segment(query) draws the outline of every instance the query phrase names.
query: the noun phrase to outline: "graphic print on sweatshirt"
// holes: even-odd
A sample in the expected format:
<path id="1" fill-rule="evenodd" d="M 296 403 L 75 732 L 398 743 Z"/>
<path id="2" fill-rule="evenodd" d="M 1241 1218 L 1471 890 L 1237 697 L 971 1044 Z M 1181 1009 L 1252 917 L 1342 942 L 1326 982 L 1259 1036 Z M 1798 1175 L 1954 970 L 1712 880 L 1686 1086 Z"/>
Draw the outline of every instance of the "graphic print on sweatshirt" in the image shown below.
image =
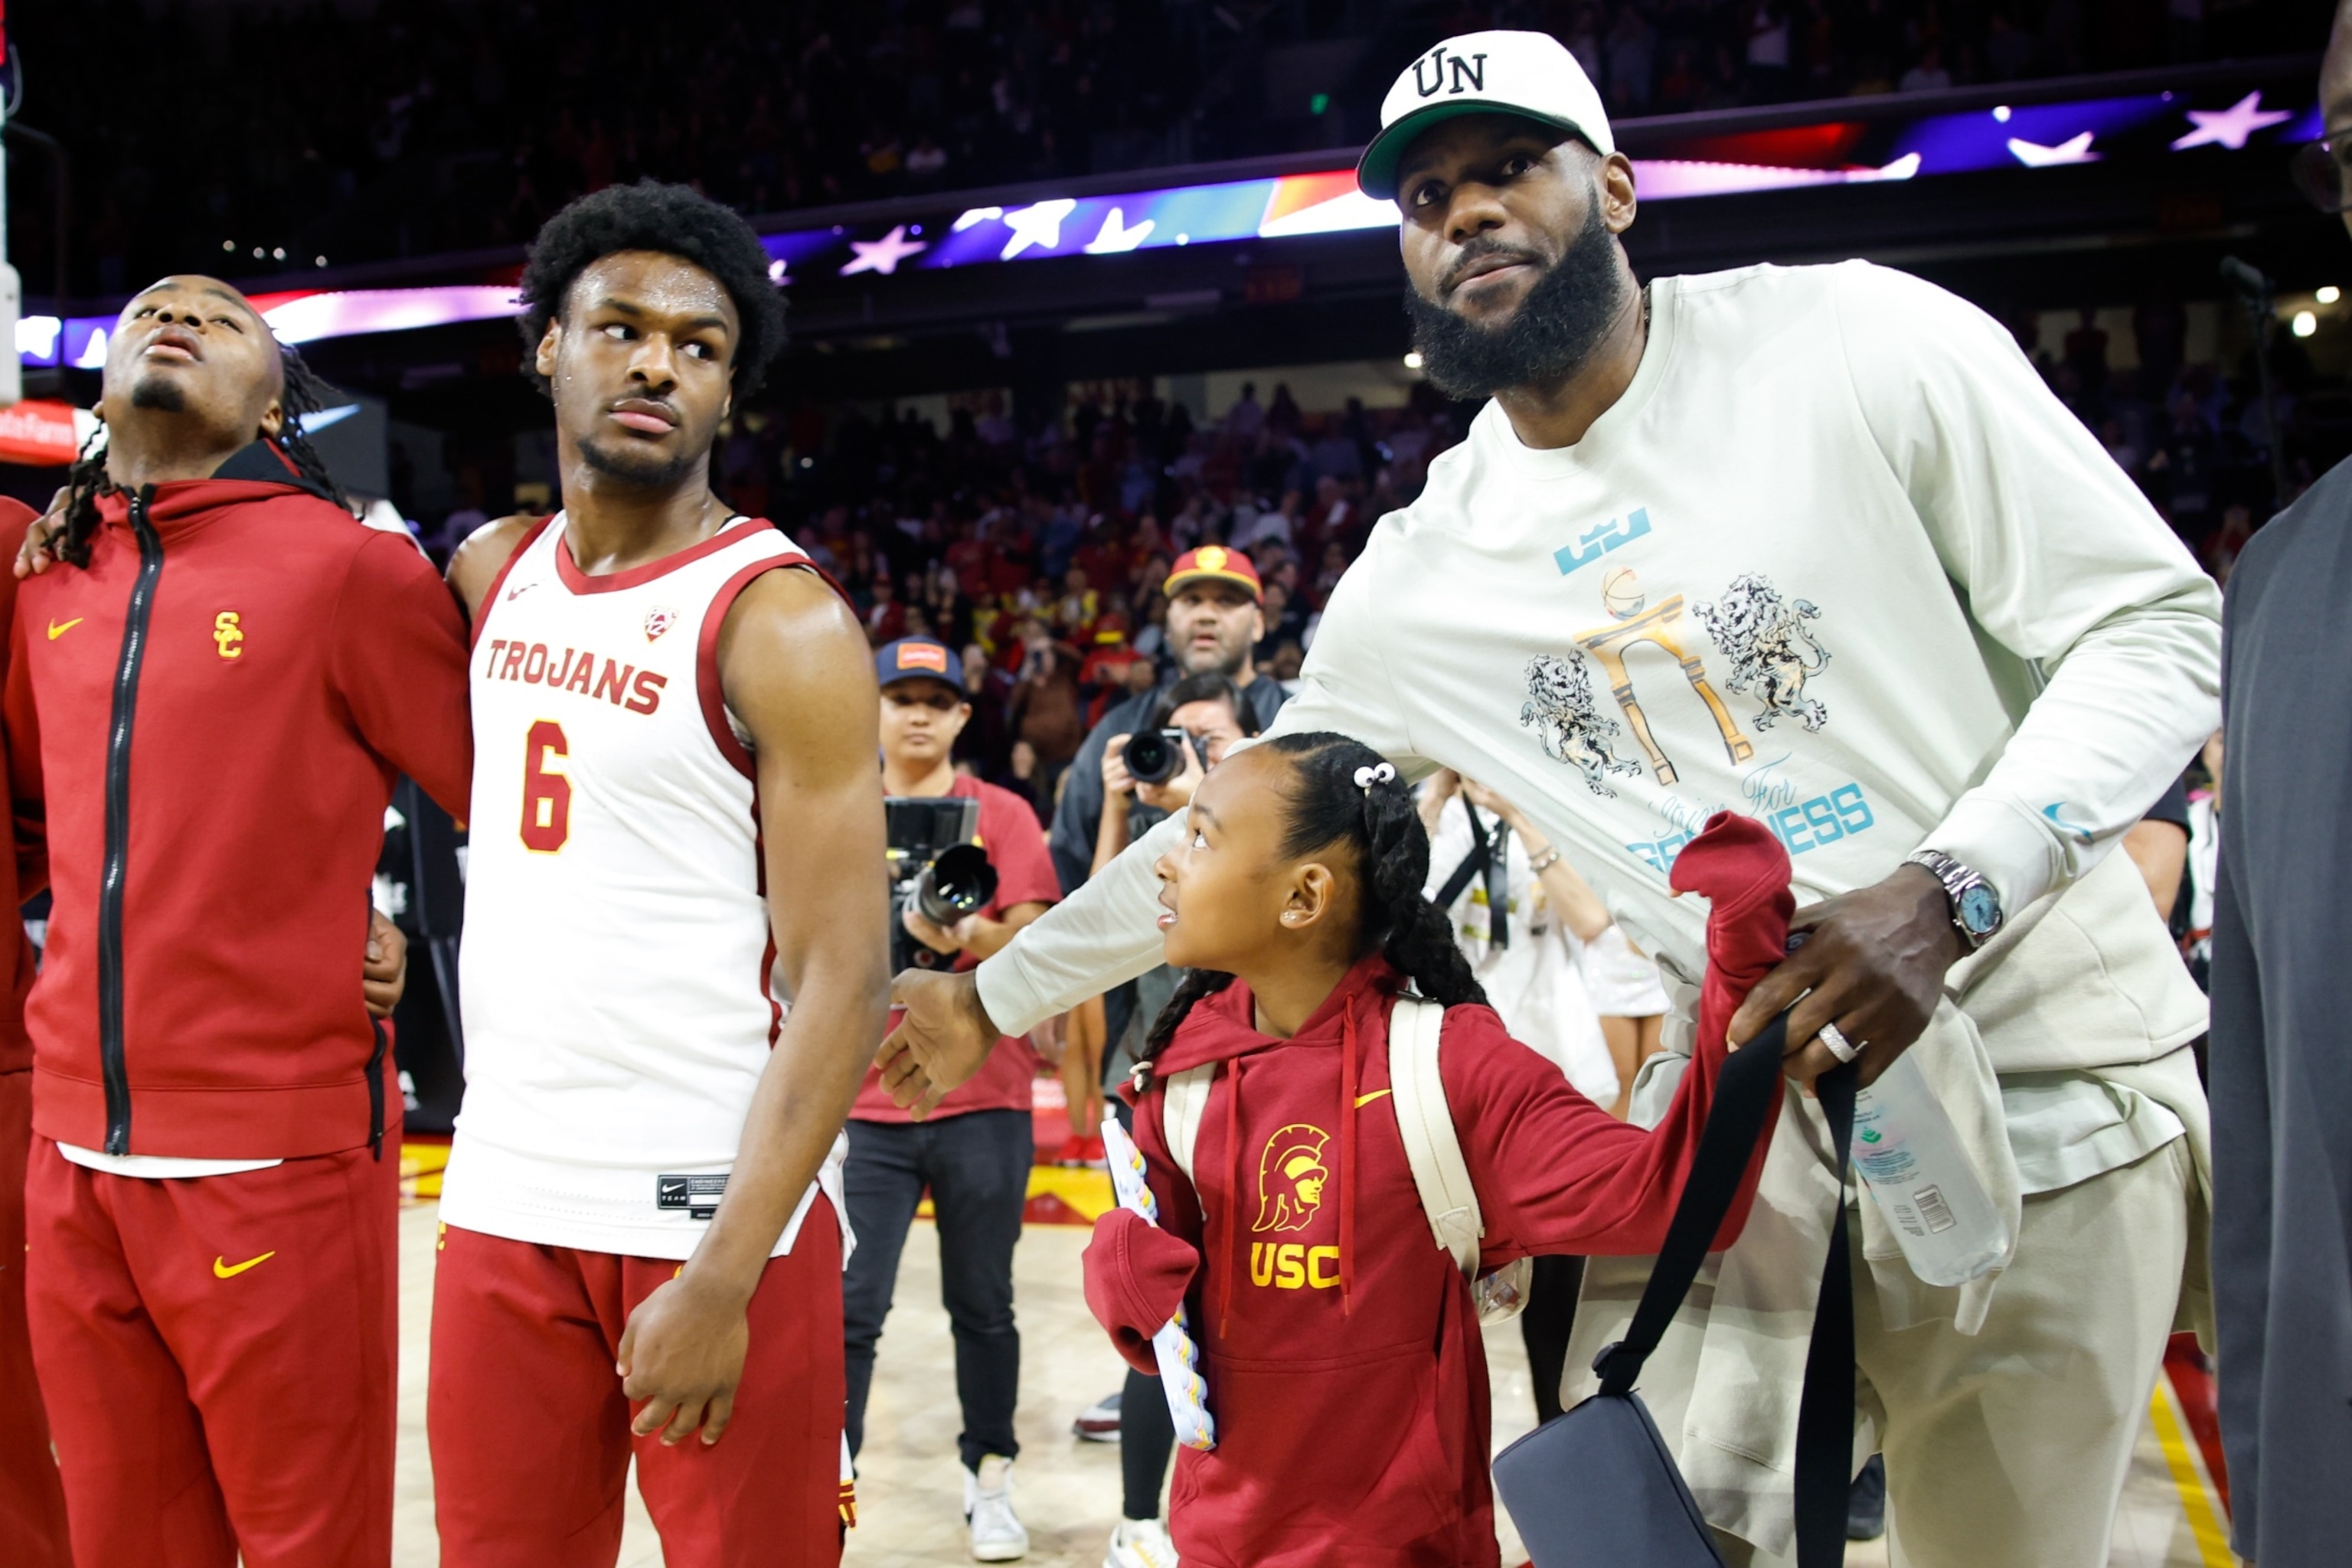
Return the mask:
<path id="1" fill-rule="evenodd" d="M 1258 1163 L 1256 1215 L 1251 1227 L 1253 1234 L 1297 1234 L 1309 1229 L 1323 1211 L 1326 1190 L 1332 1177 L 1324 1157 L 1331 1136 L 1322 1128 L 1300 1121 L 1278 1128 L 1263 1145 Z M 1251 1282 L 1255 1286 L 1287 1289 L 1336 1288 L 1339 1281 L 1339 1248 L 1335 1246 L 1311 1246 L 1305 1243 L 1254 1240 L 1251 1248 Z"/>
<path id="2" fill-rule="evenodd" d="M 1793 856 L 1867 829 L 1875 820 L 1856 783 L 1815 792 L 1801 790 L 1781 772 L 1794 753 L 1759 758 L 1757 741 L 1788 720 L 1807 734 L 1821 733 L 1831 719 L 1830 707 L 1811 690 L 1831 664 L 1831 651 L 1813 626 L 1824 614 L 1816 603 L 1782 591 L 1766 573 L 1740 572 L 1712 599 L 1676 592 L 1655 597 L 1632 565 L 1614 565 L 1579 580 L 1595 589 L 1602 619 L 1571 634 L 1566 647 L 1528 659 L 1519 724 L 1534 731 L 1549 758 L 1577 769 L 1592 795 L 1616 797 L 1610 777 L 1650 774 L 1665 793 L 1651 804 L 1663 826 L 1654 837 L 1626 845 L 1661 872 L 1715 810 L 1732 809 L 1764 819 Z M 1702 706 L 1715 738 L 1741 780 L 1741 800 L 1694 801 L 1674 792 L 1682 771 L 1652 721 L 1654 713 L 1674 714 L 1694 696 Z M 1620 549 L 1653 536 L 1651 511 L 1641 507 L 1580 531 L 1552 557 L 1563 577 L 1574 577 Z M 1619 716 L 1606 716 L 1595 694 L 1595 668 Z M 1681 680 L 1657 679 L 1659 654 L 1671 661 Z M 1619 753 L 1619 737 L 1629 734 L 1638 760 Z"/>

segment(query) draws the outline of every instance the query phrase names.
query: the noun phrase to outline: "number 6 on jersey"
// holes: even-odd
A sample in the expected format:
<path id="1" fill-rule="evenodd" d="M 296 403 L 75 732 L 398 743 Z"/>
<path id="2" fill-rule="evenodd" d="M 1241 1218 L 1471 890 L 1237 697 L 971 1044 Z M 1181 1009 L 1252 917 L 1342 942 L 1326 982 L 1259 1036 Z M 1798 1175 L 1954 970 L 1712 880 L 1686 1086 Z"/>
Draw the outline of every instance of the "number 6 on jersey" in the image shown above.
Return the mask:
<path id="1" fill-rule="evenodd" d="M 568 837 L 572 785 L 563 773 L 548 768 L 549 757 L 568 757 L 568 743 L 562 726 L 552 721 L 533 721 L 528 731 L 524 771 L 520 838 L 527 848 L 539 854 L 561 851 Z"/>

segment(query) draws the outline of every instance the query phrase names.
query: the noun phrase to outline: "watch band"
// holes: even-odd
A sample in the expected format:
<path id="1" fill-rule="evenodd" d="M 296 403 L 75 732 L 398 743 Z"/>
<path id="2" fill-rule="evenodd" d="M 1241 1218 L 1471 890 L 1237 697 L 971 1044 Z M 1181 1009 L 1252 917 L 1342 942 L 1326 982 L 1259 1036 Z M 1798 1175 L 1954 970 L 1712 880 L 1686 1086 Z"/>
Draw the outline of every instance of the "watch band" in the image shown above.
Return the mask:
<path id="1" fill-rule="evenodd" d="M 1923 848 L 1906 858 L 1906 864 L 1917 864 L 1936 877 L 1947 893 L 1948 919 L 1961 936 L 1965 949 L 1972 953 L 2000 931 L 2005 914 L 1990 884 L 1983 876 L 1953 857 L 1931 848 Z M 1972 926 L 1962 915 L 1964 900 L 1989 905 L 1991 919 L 1981 930 Z"/>

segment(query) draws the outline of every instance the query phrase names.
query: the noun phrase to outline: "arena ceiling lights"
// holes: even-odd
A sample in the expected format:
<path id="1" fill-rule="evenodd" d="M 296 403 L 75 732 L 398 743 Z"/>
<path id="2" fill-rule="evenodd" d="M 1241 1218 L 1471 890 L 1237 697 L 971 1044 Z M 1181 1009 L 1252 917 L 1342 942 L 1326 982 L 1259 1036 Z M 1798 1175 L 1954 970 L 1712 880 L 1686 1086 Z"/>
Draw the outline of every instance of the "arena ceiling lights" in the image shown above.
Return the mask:
<path id="1" fill-rule="evenodd" d="M 2278 101 L 2241 85 L 1901 116 L 1878 99 L 1870 115 L 1720 134 L 1651 135 L 1636 121 L 1623 128 L 1643 154 L 1633 159 L 1637 190 L 1645 202 L 1916 179 L 1950 174 L 2288 147 L 2323 135 L 2320 110 L 2308 96 Z M 1395 226 L 1398 208 L 1357 191 L 1352 169 L 1328 170 L 933 213 L 890 222 L 783 230 L 762 237 L 779 285 L 1238 241 L 1268 241 Z M 518 313 L 509 283 L 351 290 L 296 290 L 252 297 L 280 338 L 294 342 L 492 319 Z M 25 316 L 16 327 L 19 360 L 27 366 L 102 367 L 112 317 Z"/>

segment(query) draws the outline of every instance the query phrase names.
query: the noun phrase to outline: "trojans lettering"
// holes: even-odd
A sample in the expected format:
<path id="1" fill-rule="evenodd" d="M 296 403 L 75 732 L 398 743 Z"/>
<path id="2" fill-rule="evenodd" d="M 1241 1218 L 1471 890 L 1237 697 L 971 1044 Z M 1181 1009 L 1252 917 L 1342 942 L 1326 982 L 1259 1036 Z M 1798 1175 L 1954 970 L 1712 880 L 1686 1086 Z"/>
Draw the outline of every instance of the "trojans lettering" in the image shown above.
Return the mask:
<path id="1" fill-rule="evenodd" d="M 483 672 L 488 679 L 541 685 L 601 699 L 632 712 L 649 715 L 657 710 L 667 677 L 605 657 L 600 673 L 594 652 L 564 648 L 560 658 L 551 655 L 547 644 L 493 639 Z"/>

